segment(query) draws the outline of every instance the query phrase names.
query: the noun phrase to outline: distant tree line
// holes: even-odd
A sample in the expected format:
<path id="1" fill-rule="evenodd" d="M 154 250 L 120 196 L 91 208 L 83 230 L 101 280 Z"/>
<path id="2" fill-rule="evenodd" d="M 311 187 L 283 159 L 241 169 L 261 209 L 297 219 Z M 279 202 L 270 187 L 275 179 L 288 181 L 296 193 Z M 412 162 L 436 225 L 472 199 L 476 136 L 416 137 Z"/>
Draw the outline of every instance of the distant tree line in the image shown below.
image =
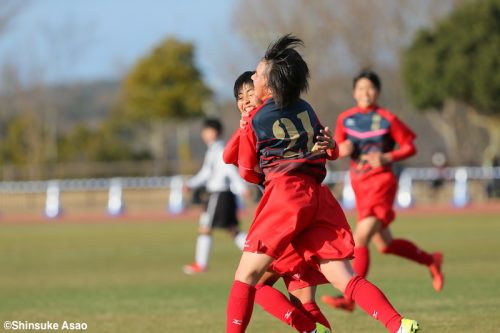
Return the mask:
<path id="1" fill-rule="evenodd" d="M 9 82 L 10 89 L 4 89 L 4 102 L 0 104 L 2 123 L 0 146 L 0 166 L 12 166 L 25 167 L 31 170 L 24 177 L 37 178 L 46 176 L 40 169 L 63 163 L 74 163 L 136 161 L 153 161 L 158 171 L 164 171 L 167 157 L 169 132 L 179 133 L 176 141 L 181 152 L 177 155 L 190 159 L 189 142 L 183 142 L 183 137 L 190 136 L 183 121 L 203 115 L 204 103 L 211 98 L 212 93 L 203 80 L 201 74 L 194 63 L 194 46 L 190 43 L 184 42 L 171 38 L 167 38 L 141 59 L 136 64 L 123 79 L 118 95 L 114 99 L 106 118 L 95 124 L 73 122 L 70 126 L 66 126 L 61 119 L 61 100 L 65 94 L 59 91 L 56 98 L 54 91 L 46 86 L 24 88 L 15 83 L 16 77 L 15 69 L 4 66 L 4 80 Z M 86 112 L 85 104 L 90 102 L 73 91 L 68 91 L 72 96 L 70 100 L 80 112 Z M 76 84 L 73 90 L 81 91 Z"/>
<path id="2" fill-rule="evenodd" d="M 468 3 L 454 11 L 450 16 L 442 20 L 432 29 L 421 30 L 416 36 L 412 44 L 406 51 L 404 55 L 403 72 L 409 98 L 418 111 L 442 114 L 446 117 L 450 112 L 454 118 L 464 118 L 485 130 L 489 139 L 474 148 L 483 152 L 485 162 L 500 157 L 500 0 L 483 0 L 481 1 Z M 467 141 L 472 140 L 471 133 L 457 127 L 452 118 L 441 130 L 450 134 L 445 138 L 449 141 L 449 147 L 456 155 L 460 154 Z M 455 131 L 448 126 L 454 126 Z"/>
<path id="3" fill-rule="evenodd" d="M 266 3 L 266 11 L 259 10 L 264 0 L 239 2 L 236 11 L 244 7 L 246 15 L 234 23 L 242 37 L 255 52 L 256 61 L 269 41 L 282 33 L 292 32 L 306 41 L 304 52 L 312 73 L 311 89 L 308 98 L 314 105 L 325 124 L 332 124 L 340 111 L 352 105 L 350 78 L 359 68 L 372 67 L 384 78 L 383 103 L 405 118 L 409 118 L 420 134 L 421 154 L 430 154 L 434 146 L 442 146 L 454 164 L 480 164 L 500 154 L 500 0 L 465 1 L 453 0 L 382 0 L 368 7 L 364 1 L 335 1 L 279 0 Z M 126 73 L 118 88 L 99 88 L 114 93 L 86 94 L 79 84 L 70 85 L 57 94 L 41 79 L 33 79 L 28 89 L 23 85 L 21 69 L 10 63 L 4 64 L 0 73 L 0 167 L 5 179 L 22 178 L 37 179 L 52 176 L 57 166 L 93 165 L 104 162 L 116 167 L 116 174 L 130 172 L 119 163 L 149 163 L 153 174 L 163 174 L 167 171 L 188 173 L 192 170 L 193 148 L 193 120 L 203 117 L 214 102 L 213 94 L 195 63 L 195 45 L 172 38 L 166 38 L 143 57 Z M 89 108 L 104 109 L 96 118 L 84 118 Z M 17 178 L 4 171 L 25 168 L 31 170 Z M 238 117 L 231 100 L 228 104 L 236 126 Z M 68 122 L 64 121 L 62 110 L 73 110 Z M 3 10 L 0 5 L 0 34 L 2 30 L 2 12 L 13 12 Z M 242 71 L 252 68 L 241 68 L 233 74 L 235 78 Z M 91 100 L 90 96 L 99 96 L 99 101 Z"/>

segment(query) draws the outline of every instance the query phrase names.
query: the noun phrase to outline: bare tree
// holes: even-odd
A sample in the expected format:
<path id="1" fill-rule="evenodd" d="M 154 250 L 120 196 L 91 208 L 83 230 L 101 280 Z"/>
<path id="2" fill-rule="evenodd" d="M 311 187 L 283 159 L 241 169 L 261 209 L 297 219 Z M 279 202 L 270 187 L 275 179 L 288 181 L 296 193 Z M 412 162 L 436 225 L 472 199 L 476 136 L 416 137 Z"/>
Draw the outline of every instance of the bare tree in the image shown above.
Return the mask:
<path id="1" fill-rule="evenodd" d="M 16 18 L 30 1 L 28 0 L 0 0 L 0 34 L 4 33 L 8 28 L 9 24 Z"/>
<path id="2" fill-rule="evenodd" d="M 4 56 L 6 60 L 2 66 L 0 86 L 3 95 L 3 99 L 9 102 L 0 106 L 0 115 L 4 122 L 20 117 L 21 121 L 20 126 L 26 126 L 23 139 L 27 148 L 25 163 L 28 167 L 29 178 L 44 178 L 47 165 L 56 162 L 58 155 L 58 138 L 61 134 L 61 115 L 59 111 L 63 104 L 67 103 L 79 89 L 79 83 L 67 84 L 66 94 L 55 93 L 54 82 L 50 75 L 54 74 L 63 79 L 71 79 L 61 74 L 67 72 L 70 67 L 76 65 L 89 44 L 91 27 L 69 19 L 62 25 L 44 24 L 36 38 L 38 43 L 34 43 L 29 52 L 16 52 L 12 50 Z M 0 1 L 0 32 L 9 33 L 3 30 L 30 1 Z"/>
<path id="3" fill-rule="evenodd" d="M 236 11 L 245 11 L 245 15 L 234 15 L 233 25 L 251 47 L 256 57 L 260 56 L 269 42 L 284 33 L 294 33 L 305 41 L 306 48 L 302 51 L 311 69 L 311 87 L 308 98 L 312 103 L 325 123 L 332 124 L 340 111 L 352 105 L 350 84 L 352 75 L 362 68 L 374 68 L 382 77 L 384 82 L 382 103 L 405 117 L 415 118 L 409 113 L 410 107 L 406 100 L 400 73 L 400 54 L 411 43 L 414 33 L 420 28 L 433 25 L 436 21 L 448 14 L 453 8 L 464 0 L 382 0 L 374 2 L 363 0 L 318 0 L 314 1 L 300 0 L 249 1 L 241 1 Z M 431 135 L 434 141 L 441 136 L 445 145 L 452 151 L 456 151 L 453 137 L 457 131 L 450 122 L 450 117 L 454 117 L 451 111 L 441 115 L 433 115 L 426 121 L 423 117 L 416 120 L 427 133 L 430 121 L 436 132 Z M 438 144 L 434 144 L 424 155 L 427 160 Z M 427 134 L 423 140 L 429 139 Z"/>

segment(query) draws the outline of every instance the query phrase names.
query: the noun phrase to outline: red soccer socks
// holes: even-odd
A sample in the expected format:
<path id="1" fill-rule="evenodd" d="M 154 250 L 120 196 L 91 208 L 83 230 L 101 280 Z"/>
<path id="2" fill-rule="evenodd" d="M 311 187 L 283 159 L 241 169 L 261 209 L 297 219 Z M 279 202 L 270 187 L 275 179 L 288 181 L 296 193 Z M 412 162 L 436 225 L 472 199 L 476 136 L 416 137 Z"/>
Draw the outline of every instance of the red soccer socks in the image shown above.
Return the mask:
<path id="1" fill-rule="evenodd" d="M 366 277 L 370 264 L 370 256 L 368 247 L 364 246 L 354 247 L 354 259 L 352 263 L 353 269 L 357 275 L 362 277 Z M 355 306 L 355 302 L 351 299 L 349 299 L 343 296 L 331 296 L 325 295 L 320 298 L 323 302 L 334 308 L 341 309 L 350 312 L 354 310 Z"/>
<path id="2" fill-rule="evenodd" d="M 374 285 L 362 277 L 358 276 L 354 276 L 349 282 L 346 288 L 345 295 L 346 299 L 351 299 L 355 301 L 357 305 L 374 318 L 380 321 L 387 328 L 389 332 L 394 333 L 400 328 L 402 317 L 392 306 L 383 293 Z"/>
<path id="3" fill-rule="evenodd" d="M 366 277 L 369 269 L 370 263 L 370 256 L 368 247 L 364 246 L 354 247 L 354 253 L 353 268 L 355 272 L 358 276 Z"/>
<path id="4" fill-rule="evenodd" d="M 442 253 L 438 252 L 430 254 L 420 249 L 413 243 L 407 240 L 401 239 L 395 239 L 383 252 L 397 255 L 413 261 L 428 267 L 433 280 L 433 286 L 436 291 L 441 291 L 444 284 L 444 277 L 441 268 L 443 257 Z"/>
<path id="5" fill-rule="evenodd" d="M 255 297 L 255 303 L 259 304 L 264 310 L 285 323 L 291 326 L 300 332 L 310 332 L 314 330 L 316 326 L 314 321 L 293 304 L 291 302 L 287 297 L 273 287 L 265 285 L 256 285 L 257 290 Z"/>
<path id="6" fill-rule="evenodd" d="M 385 249 L 384 249 L 383 253 L 388 253 L 396 255 L 416 262 L 427 266 L 431 265 L 433 261 L 432 255 L 418 248 L 415 244 L 410 241 L 403 239 L 394 239 L 392 243 Z"/>
<path id="7" fill-rule="evenodd" d="M 237 280 L 235 280 L 230 291 L 227 306 L 226 315 L 227 313 L 226 322 L 226 333 L 240 333 L 245 332 L 252 314 L 256 290 L 255 287 Z"/>
<path id="8" fill-rule="evenodd" d="M 308 302 L 310 303 L 301 304 L 302 311 L 312 320 L 315 322 L 319 323 L 330 329 L 331 329 L 331 325 L 330 324 L 318 306 L 317 303 L 313 302 Z"/>

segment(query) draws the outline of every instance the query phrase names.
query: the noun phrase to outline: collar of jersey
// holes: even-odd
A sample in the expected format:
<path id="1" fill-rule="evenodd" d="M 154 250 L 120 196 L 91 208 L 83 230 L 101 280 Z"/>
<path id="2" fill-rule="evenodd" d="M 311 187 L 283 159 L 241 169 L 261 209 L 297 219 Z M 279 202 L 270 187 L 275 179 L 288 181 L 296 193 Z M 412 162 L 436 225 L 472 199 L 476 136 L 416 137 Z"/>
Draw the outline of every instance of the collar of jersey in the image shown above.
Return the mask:
<path id="1" fill-rule="evenodd" d="M 379 107 L 375 104 L 371 105 L 365 108 L 357 106 L 358 111 L 362 113 L 369 113 L 376 110 Z"/>
<path id="2" fill-rule="evenodd" d="M 272 98 L 273 97 L 268 97 L 270 98 L 265 99 L 262 104 L 258 106 L 251 111 L 249 113 L 249 117 L 253 117 L 258 111 L 264 107 L 264 105 L 268 104 Z"/>

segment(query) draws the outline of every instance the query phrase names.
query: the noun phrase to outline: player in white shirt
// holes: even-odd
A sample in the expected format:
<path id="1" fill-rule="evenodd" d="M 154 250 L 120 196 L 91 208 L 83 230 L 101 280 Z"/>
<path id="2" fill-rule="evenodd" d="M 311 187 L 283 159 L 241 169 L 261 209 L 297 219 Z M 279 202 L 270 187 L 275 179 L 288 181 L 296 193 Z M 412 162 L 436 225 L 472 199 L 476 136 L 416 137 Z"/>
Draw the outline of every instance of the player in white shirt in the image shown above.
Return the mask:
<path id="1" fill-rule="evenodd" d="M 231 236 L 238 247 L 242 250 L 246 237 L 246 233 L 240 230 L 237 214 L 238 206 L 236 195 L 246 194 L 247 186 L 240 176 L 237 168 L 232 165 L 225 164 L 222 158 L 225 144 L 221 139 L 223 128 L 219 120 L 212 118 L 207 118 L 203 124 L 201 136 L 208 148 L 201 168 L 198 173 L 187 181 L 185 188 L 190 190 L 205 186 L 209 194 L 209 198 L 204 211 L 200 217 L 199 233 L 196 244 L 195 257 L 195 263 L 183 266 L 183 271 L 187 274 L 194 274 L 206 271 L 208 264 L 212 242 L 212 228 L 224 228 Z"/>

